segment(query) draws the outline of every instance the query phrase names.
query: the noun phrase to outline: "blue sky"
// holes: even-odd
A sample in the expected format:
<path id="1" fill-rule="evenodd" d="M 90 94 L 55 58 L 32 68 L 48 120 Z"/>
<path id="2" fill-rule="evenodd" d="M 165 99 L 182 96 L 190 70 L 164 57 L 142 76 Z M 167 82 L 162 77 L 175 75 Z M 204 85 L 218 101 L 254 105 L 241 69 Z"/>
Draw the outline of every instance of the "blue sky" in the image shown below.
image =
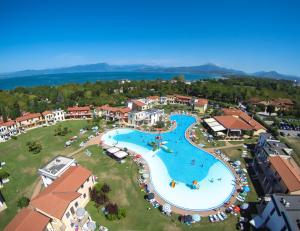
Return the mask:
<path id="1" fill-rule="evenodd" d="M 276 70 L 283 73 L 300 75 L 300 0 L 269 1 L 259 0 L 214 0 L 200 1 L 185 0 L 180 1 L 174 0 L 127 0 L 94 0 L 26 0 L 22 1 L 10 0 L 0 0 L 0 72 L 4 72 L 25 69 L 35 69 L 66 66 L 89 63 L 104 62 L 115 64 L 125 64 L 140 63 L 160 65 L 197 65 L 210 62 L 223 66 L 251 72 L 263 70 Z"/>

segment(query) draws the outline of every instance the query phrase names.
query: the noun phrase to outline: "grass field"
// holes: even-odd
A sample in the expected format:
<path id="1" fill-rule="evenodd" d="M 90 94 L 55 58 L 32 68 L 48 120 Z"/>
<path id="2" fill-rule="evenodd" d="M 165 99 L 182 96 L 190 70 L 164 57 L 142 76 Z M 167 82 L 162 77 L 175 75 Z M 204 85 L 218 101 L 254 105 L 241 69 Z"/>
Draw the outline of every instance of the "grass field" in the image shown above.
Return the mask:
<path id="1" fill-rule="evenodd" d="M 120 164 L 105 155 L 98 146 L 92 146 L 88 148 L 93 154 L 90 158 L 83 151 L 78 153 L 74 158 L 82 165 L 89 169 L 97 176 L 100 183 L 107 183 L 111 186 L 112 190 L 109 194 L 110 201 L 117 203 L 121 207 L 126 207 L 127 217 L 118 221 L 108 221 L 102 213 L 97 211 L 92 202 L 88 204 L 87 209 L 90 213 L 93 219 L 99 224 L 107 226 L 111 230 L 163 230 L 167 231 L 192 230 L 209 230 L 214 231 L 221 230 L 234 230 L 237 218 L 232 216 L 227 220 L 221 223 L 210 224 L 207 218 L 203 218 L 199 224 L 189 226 L 179 223 L 177 214 L 170 217 L 162 215 L 158 209 L 152 208 L 148 211 L 149 203 L 144 200 L 144 193 L 140 191 L 137 182 L 138 169 L 135 163 L 128 158 L 125 164 Z M 60 154 L 67 155 L 78 149 L 80 140 L 73 144 L 68 148 L 64 148 L 64 144 L 71 136 L 78 135 L 80 129 L 86 125 L 86 121 L 67 121 L 62 125 L 71 128 L 71 133 L 64 137 L 57 137 L 53 135 L 55 127 L 40 128 L 28 132 L 18 137 L 18 140 L 12 140 L 8 142 L 0 144 L 0 160 L 7 162 L 5 168 L 10 174 L 10 182 L 5 185 L 2 191 L 9 208 L 0 214 L 0 230 L 3 230 L 6 225 L 15 215 L 17 211 L 17 199 L 24 195 L 30 198 L 35 184 L 38 179 L 37 170 L 53 157 Z M 38 154 L 33 154 L 27 151 L 26 142 L 36 140 L 42 144 L 43 150 Z M 226 153 L 233 158 L 239 158 L 240 150 L 235 148 L 225 150 Z M 253 189 L 248 199 L 252 201 L 257 197 Z"/>
<path id="2" fill-rule="evenodd" d="M 0 213 L 0 230 L 3 230 L 4 226 L 13 218 L 17 211 L 17 200 L 22 196 L 26 196 L 30 198 L 35 184 L 38 179 L 37 170 L 52 158 L 57 155 L 65 155 L 74 151 L 79 148 L 80 139 L 67 148 L 64 148 L 65 142 L 71 137 L 79 134 L 79 130 L 88 123 L 85 121 L 66 121 L 61 124 L 71 129 L 71 132 L 65 136 L 54 136 L 55 126 L 39 128 L 29 131 L 25 134 L 21 134 L 16 140 L 11 140 L 4 143 L 0 143 L 0 161 L 6 162 L 6 166 L 4 168 L 10 175 L 10 182 L 6 183 L 1 191 L 6 201 L 8 207 L 4 212 Z M 42 144 L 42 151 L 37 154 L 30 153 L 26 144 L 29 141 L 37 141 Z M 85 134 L 86 137 L 89 134 Z"/>
<path id="3" fill-rule="evenodd" d="M 294 150 L 294 154 L 293 156 L 296 162 L 300 165 L 300 138 L 296 137 L 280 137 L 280 140 L 284 142 L 290 147 Z"/>

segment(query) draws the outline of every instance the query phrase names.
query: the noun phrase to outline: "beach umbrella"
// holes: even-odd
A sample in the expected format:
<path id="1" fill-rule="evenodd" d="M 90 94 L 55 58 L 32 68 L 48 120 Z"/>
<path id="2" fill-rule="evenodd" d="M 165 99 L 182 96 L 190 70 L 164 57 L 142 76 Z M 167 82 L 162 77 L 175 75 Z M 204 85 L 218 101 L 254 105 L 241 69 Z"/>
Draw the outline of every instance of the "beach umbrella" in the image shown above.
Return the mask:
<path id="1" fill-rule="evenodd" d="M 154 193 L 149 193 L 147 196 L 148 200 L 150 200 L 154 199 Z"/>
<path id="2" fill-rule="evenodd" d="M 234 162 L 235 165 L 240 166 L 241 164 L 242 163 L 238 160 Z"/>
<path id="3" fill-rule="evenodd" d="M 93 221 L 89 221 L 87 224 L 88 229 L 92 231 L 96 229 L 96 223 Z"/>
<path id="4" fill-rule="evenodd" d="M 193 221 L 198 222 L 200 222 L 201 218 L 199 214 L 194 214 L 192 215 Z"/>
<path id="5" fill-rule="evenodd" d="M 243 188 L 244 192 L 250 192 L 250 187 L 248 186 L 244 186 Z"/>
<path id="6" fill-rule="evenodd" d="M 83 218 L 85 214 L 85 212 L 86 212 L 84 208 L 79 208 L 76 210 L 76 214 L 78 218 Z"/>
<path id="7" fill-rule="evenodd" d="M 236 206 L 234 208 L 235 213 L 236 212 L 240 212 L 240 207 Z"/>
<path id="8" fill-rule="evenodd" d="M 240 208 L 244 210 L 248 209 L 249 205 L 248 203 L 245 203 L 241 205 Z"/>
<path id="9" fill-rule="evenodd" d="M 195 179 L 193 182 L 193 185 L 197 185 L 198 183 Z"/>
<path id="10" fill-rule="evenodd" d="M 138 154 L 134 156 L 136 157 L 134 158 L 138 158 L 136 159 L 143 157 L 139 154 Z"/>
<path id="11" fill-rule="evenodd" d="M 167 213 L 167 214 L 171 213 L 172 209 L 171 211 L 171 207 L 170 204 L 166 203 L 165 203 L 162 208 L 163 212 Z"/>
<path id="12" fill-rule="evenodd" d="M 186 217 L 185 215 L 185 223 L 190 223 L 194 220 L 193 219 L 191 215 L 187 215 Z"/>

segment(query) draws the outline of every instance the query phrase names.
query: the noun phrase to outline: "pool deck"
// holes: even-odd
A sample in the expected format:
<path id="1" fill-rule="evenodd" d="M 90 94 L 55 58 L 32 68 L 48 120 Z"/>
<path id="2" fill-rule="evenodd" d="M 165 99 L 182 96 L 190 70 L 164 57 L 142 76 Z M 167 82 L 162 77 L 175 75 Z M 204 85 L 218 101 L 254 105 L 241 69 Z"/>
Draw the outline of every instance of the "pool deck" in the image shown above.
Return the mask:
<path id="1" fill-rule="evenodd" d="M 182 215 L 189 215 L 198 214 L 201 216 L 205 217 L 207 216 L 216 214 L 221 211 L 225 211 L 226 208 L 236 203 L 236 198 L 238 194 L 238 189 L 240 189 L 239 185 L 237 183 L 236 186 L 234 193 L 233 193 L 228 201 L 224 203 L 224 206 L 222 206 L 216 209 L 204 211 L 199 211 L 185 210 L 172 205 L 171 204 L 172 212 L 174 213 Z M 188 136 L 188 132 L 192 126 L 193 127 L 198 121 L 198 120 L 197 116 L 190 114 L 184 114 L 186 115 L 193 116 L 196 120 L 196 122 L 192 124 L 186 129 L 185 133 L 185 137 L 189 143 L 197 148 L 209 153 L 210 154 L 227 166 L 233 174 L 236 180 L 240 179 L 239 178 L 232 166 L 227 162 L 217 156 L 214 152 L 215 149 L 211 149 L 207 150 L 203 148 L 201 148 L 192 141 Z M 107 131 L 105 131 L 93 139 L 94 143 L 94 144 L 98 144 L 104 147 L 105 146 L 106 148 L 111 146 L 106 145 L 101 142 L 102 137 Z M 166 203 L 167 203 L 164 199 L 159 196 L 154 190 L 155 199 L 158 203 L 162 205 Z M 150 172 L 149 169 L 149 165 L 148 167 L 147 161 L 143 160 L 144 168 L 146 171 Z M 161 133 L 169 132 L 173 130 L 177 127 L 177 126 L 176 122 L 172 127 L 171 129 L 165 131 L 161 131 Z M 153 131 L 154 132 L 141 130 L 134 128 L 130 128 L 132 129 L 145 132 L 158 134 L 157 133 L 159 132 Z M 150 178 L 146 180 L 146 184 L 151 185 L 153 189 L 154 188 L 152 185 Z M 129 150 L 132 155 L 136 155 L 139 154 L 133 151 L 134 150 Z M 115 129 L 110 129 L 109 131 L 114 130 L 120 128 L 113 128 Z M 171 113 L 170 116 L 172 115 Z"/>

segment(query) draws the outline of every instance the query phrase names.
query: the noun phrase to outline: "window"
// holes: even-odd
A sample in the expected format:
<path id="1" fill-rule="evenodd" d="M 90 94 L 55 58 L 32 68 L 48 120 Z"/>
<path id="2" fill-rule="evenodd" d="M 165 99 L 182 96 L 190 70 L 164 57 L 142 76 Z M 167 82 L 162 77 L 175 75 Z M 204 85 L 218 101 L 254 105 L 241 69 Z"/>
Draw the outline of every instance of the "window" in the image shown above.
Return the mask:
<path id="1" fill-rule="evenodd" d="M 86 198 L 86 193 L 85 194 L 84 192 L 83 197 Z"/>
<path id="2" fill-rule="evenodd" d="M 78 206 L 78 202 L 76 202 L 75 205 L 76 209 Z"/>
<path id="3" fill-rule="evenodd" d="M 74 215 L 75 211 L 73 207 L 71 207 L 70 210 L 73 215 Z"/>
<path id="4" fill-rule="evenodd" d="M 81 187 L 82 189 L 84 186 L 84 184 L 82 184 Z"/>
<path id="5" fill-rule="evenodd" d="M 68 218 L 70 217 L 70 213 L 68 211 L 66 214 L 67 219 Z"/>
<path id="6" fill-rule="evenodd" d="M 88 183 L 90 179 L 90 176 L 87 180 Z"/>

